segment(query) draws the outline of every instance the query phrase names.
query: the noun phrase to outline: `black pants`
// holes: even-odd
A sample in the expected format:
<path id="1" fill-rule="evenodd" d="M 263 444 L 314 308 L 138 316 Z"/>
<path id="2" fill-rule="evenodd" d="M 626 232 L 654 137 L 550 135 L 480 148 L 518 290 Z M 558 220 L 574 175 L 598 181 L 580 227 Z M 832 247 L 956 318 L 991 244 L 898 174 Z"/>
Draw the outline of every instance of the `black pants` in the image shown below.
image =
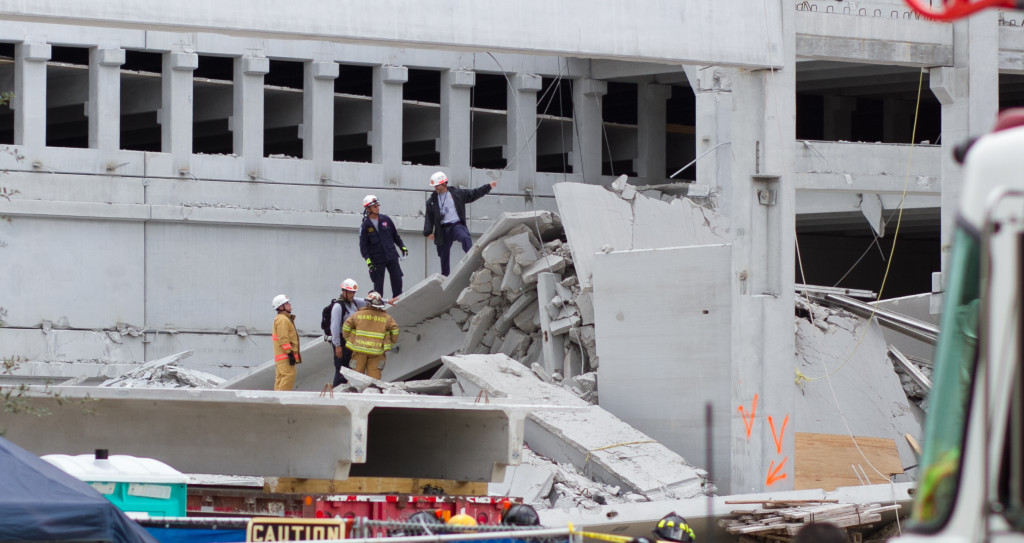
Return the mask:
<path id="1" fill-rule="evenodd" d="M 392 297 L 396 297 L 402 294 L 403 284 L 402 279 L 403 275 L 398 259 L 382 263 L 374 262 L 374 271 L 370 273 L 370 278 L 373 283 L 375 291 L 381 294 L 382 298 L 389 299 L 384 294 L 384 280 L 385 272 L 390 276 L 390 280 L 392 291 Z"/>
<path id="2" fill-rule="evenodd" d="M 332 388 L 349 381 L 341 374 L 340 369 L 342 367 L 349 367 L 349 363 L 352 356 L 353 351 L 342 345 L 342 357 L 334 356 L 334 364 L 335 370 Z"/>

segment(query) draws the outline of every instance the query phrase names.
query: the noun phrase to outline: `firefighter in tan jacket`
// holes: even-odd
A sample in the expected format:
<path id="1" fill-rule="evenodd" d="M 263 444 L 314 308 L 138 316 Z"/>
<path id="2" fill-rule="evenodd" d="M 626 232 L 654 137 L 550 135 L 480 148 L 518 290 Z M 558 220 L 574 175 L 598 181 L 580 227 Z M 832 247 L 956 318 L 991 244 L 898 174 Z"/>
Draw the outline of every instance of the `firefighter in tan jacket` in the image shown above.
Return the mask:
<path id="1" fill-rule="evenodd" d="M 378 292 L 371 292 L 365 297 L 366 306 L 348 318 L 342 328 L 342 333 L 348 347 L 353 351 L 352 360 L 355 371 L 362 373 L 376 379 L 381 379 L 387 351 L 391 349 L 397 340 L 399 328 L 395 321 L 385 310 L 385 303 Z"/>
<path id="2" fill-rule="evenodd" d="M 295 316 L 291 314 L 291 304 L 286 295 L 282 294 L 273 298 L 273 305 L 277 312 L 273 325 L 272 336 L 276 369 L 274 390 L 293 390 L 297 373 L 296 365 L 301 363 L 301 355 L 299 351 L 299 338 L 294 323 Z"/>

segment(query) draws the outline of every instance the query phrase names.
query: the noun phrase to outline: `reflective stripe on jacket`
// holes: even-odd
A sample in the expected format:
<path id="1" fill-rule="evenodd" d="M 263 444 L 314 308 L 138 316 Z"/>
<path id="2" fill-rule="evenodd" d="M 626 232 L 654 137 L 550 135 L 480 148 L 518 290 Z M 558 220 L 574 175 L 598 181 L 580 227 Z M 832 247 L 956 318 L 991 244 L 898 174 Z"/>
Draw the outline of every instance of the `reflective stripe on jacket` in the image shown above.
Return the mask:
<path id="1" fill-rule="evenodd" d="M 380 355 L 391 349 L 397 340 L 399 332 L 399 327 L 392 317 L 385 311 L 368 307 L 361 309 L 347 319 L 342 328 L 342 334 L 346 341 L 346 346 L 353 351 L 373 355 Z"/>
<path id="2" fill-rule="evenodd" d="M 297 362 L 301 361 L 301 355 L 299 351 L 299 339 L 297 331 L 294 325 L 295 316 L 288 313 L 280 312 L 275 318 L 273 325 L 272 337 L 274 348 L 274 360 L 277 361 L 288 359 L 288 353 L 294 353 Z"/>

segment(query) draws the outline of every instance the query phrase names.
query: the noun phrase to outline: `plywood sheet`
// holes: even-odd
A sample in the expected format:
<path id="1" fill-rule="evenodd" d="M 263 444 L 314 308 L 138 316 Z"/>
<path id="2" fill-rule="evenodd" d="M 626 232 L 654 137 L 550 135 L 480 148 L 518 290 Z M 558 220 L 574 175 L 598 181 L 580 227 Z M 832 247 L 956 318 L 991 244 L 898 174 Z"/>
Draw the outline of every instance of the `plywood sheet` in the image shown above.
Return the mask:
<path id="1" fill-rule="evenodd" d="M 863 485 L 865 475 L 871 484 L 884 484 L 889 482 L 888 475 L 904 473 L 895 441 L 887 438 L 856 437 L 856 446 L 850 436 L 843 434 L 798 433 L 795 433 L 794 490 L 819 488 L 830 491 L 838 487 Z M 887 476 L 882 478 L 872 467 Z"/>

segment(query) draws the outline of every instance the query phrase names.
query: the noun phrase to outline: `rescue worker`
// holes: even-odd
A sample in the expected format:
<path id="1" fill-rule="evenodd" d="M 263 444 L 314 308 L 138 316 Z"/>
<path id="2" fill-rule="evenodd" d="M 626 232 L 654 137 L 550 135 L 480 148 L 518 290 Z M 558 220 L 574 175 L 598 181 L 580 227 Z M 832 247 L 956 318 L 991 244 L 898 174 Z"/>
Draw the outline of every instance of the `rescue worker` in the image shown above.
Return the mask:
<path id="1" fill-rule="evenodd" d="M 380 294 L 376 291 L 368 293 L 365 299 L 366 306 L 347 319 L 342 328 L 342 333 L 348 347 L 353 351 L 352 358 L 355 364 L 353 370 L 379 380 L 386 360 L 386 352 L 391 349 L 398 337 L 399 328 L 395 321 L 385 310 L 385 303 Z"/>
<path id="2" fill-rule="evenodd" d="M 295 316 L 291 314 L 292 307 L 289 298 L 283 294 L 276 295 L 272 302 L 274 308 L 277 312 L 273 325 L 272 334 L 275 364 L 276 368 L 274 390 L 278 391 L 283 390 L 288 391 L 293 390 L 297 373 L 296 365 L 302 362 L 298 335 L 294 322 Z"/>
<path id="3" fill-rule="evenodd" d="M 402 272 L 399 261 L 399 250 L 403 257 L 409 254 L 391 218 L 379 213 L 380 201 L 373 195 L 368 195 L 363 199 L 364 217 L 359 234 L 360 255 L 365 259 L 374 290 L 379 293 L 383 293 L 385 272 L 389 274 L 393 298 L 397 298 L 402 292 Z"/>
<path id="4" fill-rule="evenodd" d="M 660 540 L 671 541 L 679 543 L 691 543 L 695 541 L 695 535 L 693 531 L 689 526 L 684 518 L 673 511 L 661 519 L 652 533 Z"/>
<path id="5" fill-rule="evenodd" d="M 434 241 L 441 264 L 441 274 L 447 277 L 450 273 L 450 253 L 453 242 L 457 241 L 461 243 L 463 251 L 468 253 L 473 244 L 466 223 L 465 206 L 487 194 L 498 185 L 496 181 L 474 189 L 464 189 L 456 187 L 448 188 L 448 178 L 441 170 L 431 176 L 430 183 L 435 192 L 427 199 L 423 235 Z"/>
<path id="6" fill-rule="evenodd" d="M 334 349 L 334 359 L 335 373 L 332 388 L 348 381 L 340 372 L 341 367 L 348 367 L 353 353 L 351 349 L 347 347 L 346 342 L 342 334 L 342 327 L 347 318 L 366 306 L 365 299 L 354 297 L 359 287 L 354 279 L 348 278 L 340 284 L 341 294 L 332 307 L 330 321 L 331 338 Z"/>

